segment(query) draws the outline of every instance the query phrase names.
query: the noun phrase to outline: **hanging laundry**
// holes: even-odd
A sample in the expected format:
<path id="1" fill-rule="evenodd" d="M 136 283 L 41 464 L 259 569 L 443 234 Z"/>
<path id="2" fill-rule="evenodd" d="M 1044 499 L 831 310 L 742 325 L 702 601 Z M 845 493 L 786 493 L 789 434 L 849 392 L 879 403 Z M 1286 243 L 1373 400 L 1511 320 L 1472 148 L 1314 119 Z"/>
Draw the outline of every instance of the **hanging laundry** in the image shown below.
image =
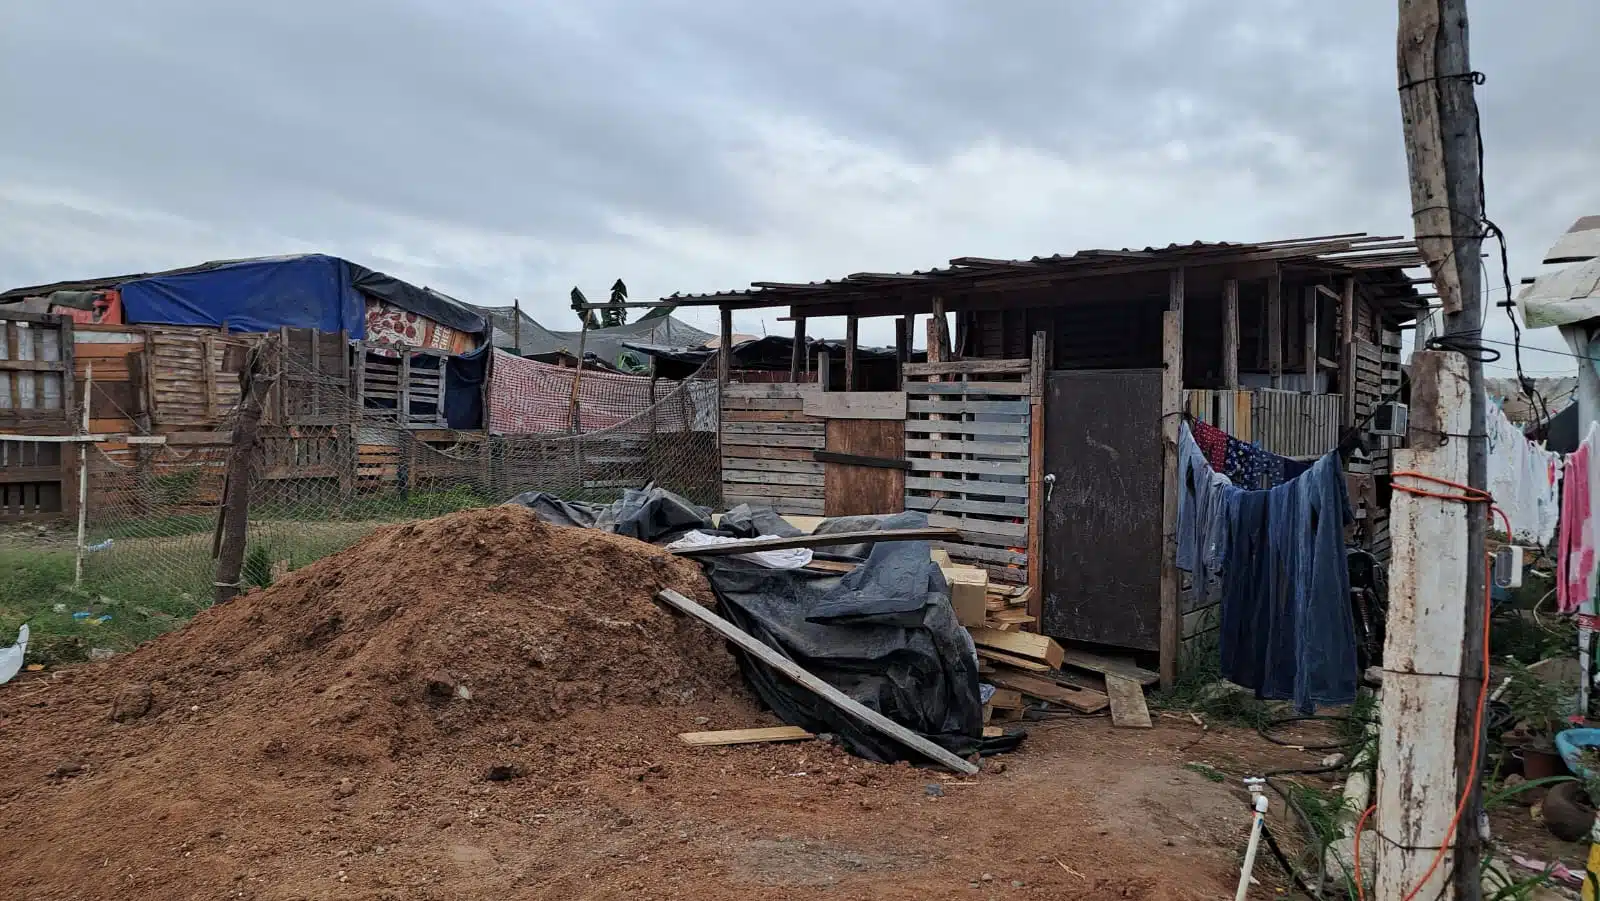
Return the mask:
<path id="1" fill-rule="evenodd" d="M 1226 471 L 1226 451 L 1231 437 L 1221 429 L 1208 423 L 1196 420 L 1192 425 L 1192 436 L 1213 470 L 1220 473 Z"/>
<path id="2" fill-rule="evenodd" d="M 1180 425 L 1178 452 L 1179 499 L 1177 529 L 1177 568 L 1193 575 L 1195 590 L 1202 598 L 1211 594 L 1211 587 L 1220 576 L 1224 544 L 1224 525 L 1225 501 L 1223 489 L 1233 487 L 1227 477 L 1214 470 L 1195 439 L 1187 422 Z"/>
<path id="3" fill-rule="evenodd" d="M 1220 642 L 1223 677 L 1255 691 L 1258 699 L 1291 699 L 1300 712 L 1310 714 L 1317 704 L 1334 705 L 1353 702 L 1359 677 L 1343 536 L 1350 515 L 1345 478 L 1338 455 L 1330 452 L 1294 480 L 1268 490 L 1225 489 L 1227 544 L 1224 558 Z"/>
<path id="4" fill-rule="evenodd" d="M 1495 499 L 1495 503 L 1509 518 L 1513 542 L 1547 547 L 1556 536 L 1561 502 L 1559 492 L 1561 468 L 1560 455 L 1545 449 L 1542 445 L 1529 441 L 1506 416 L 1502 409 L 1491 401 L 1487 404 L 1488 488 Z"/>
<path id="5" fill-rule="evenodd" d="M 1558 609 L 1565 614 L 1577 611 L 1593 595 L 1596 560 L 1596 529 L 1594 500 L 1596 477 L 1593 455 L 1599 426 L 1591 422 L 1589 432 L 1574 453 L 1567 456 L 1563 472 L 1564 488 L 1562 492 L 1557 551 L 1558 561 L 1556 587 Z"/>

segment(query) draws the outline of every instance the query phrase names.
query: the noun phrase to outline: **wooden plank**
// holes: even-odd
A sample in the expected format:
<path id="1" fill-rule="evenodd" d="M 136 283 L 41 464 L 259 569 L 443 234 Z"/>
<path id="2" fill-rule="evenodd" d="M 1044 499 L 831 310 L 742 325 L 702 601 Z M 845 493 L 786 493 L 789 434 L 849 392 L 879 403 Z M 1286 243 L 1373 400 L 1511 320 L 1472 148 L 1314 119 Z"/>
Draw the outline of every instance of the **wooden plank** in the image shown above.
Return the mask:
<path id="1" fill-rule="evenodd" d="M 975 359 L 947 362 L 909 363 L 904 367 L 907 378 L 919 376 L 958 375 L 1011 373 L 1026 374 L 1031 370 L 1030 361 L 1015 359 Z"/>
<path id="2" fill-rule="evenodd" d="M 993 497 L 1027 497 L 1029 493 L 1029 486 L 1023 483 L 994 481 L 947 479 L 908 476 L 906 480 L 906 490 L 912 491 L 959 492 L 970 496 Z"/>
<path id="3" fill-rule="evenodd" d="M 811 462 L 814 451 L 803 448 L 757 446 L 751 445 L 725 444 L 722 449 L 725 467 L 750 469 L 754 467 L 733 464 L 733 460 L 778 460 Z"/>
<path id="4" fill-rule="evenodd" d="M 991 684 L 1017 691 L 1029 697 L 1064 706 L 1086 713 L 1098 713 L 1108 706 L 1109 700 L 1106 695 L 1092 690 L 1067 687 L 1048 680 L 1000 669 L 981 678 Z"/>
<path id="5" fill-rule="evenodd" d="M 743 504 L 759 507 L 768 507 L 781 514 L 811 515 L 822 516 L 825 512 L 825 501 L 820 498 L 795 498 L 737 494 L 729 493 L 725 488 L 723 498 L 723 505 L 731 509 Z"/>
<path id="6" fill-rule="evenodd" d="M 968 500 L 955 497 L 929 497 L 917 495 L 908 495 L 903 502 L 907 509 L 935 512 L 970 513 L 1023 518 L 1028 516 L 1029 508 L 1027 504 Z"/>
<path id="7" fill-rule="evenodd" d="M 790 374 L 790 383 L 797 383 L 801 382 L 801 376 L 808 362 L 806 334 L 806 317 L 797 315 L 794 320 L 794 330 L 791 351 Z"/>
<path id="8" fill-rule="evenodd" d="M 855 315 L 847 316 L 846 327 L 844 364 L 844 386 L 845 392 L 854 392 L 858 390 L 857 374 L 858 339 L 859 331 L 859 317 Z"/>
<path id="9" fill-rule="evenodd" d="M 1318 362 L 1318 297 L 1314 287 L 1307 287 L 1304 292 L 1302 303 L 1304 335 L 1303 346 L 1304 369 L 1307 391 L 1317 391 Z"/>
<path id="10" fill-rule="evenodd" d="M 956 772 L 970 775 L 979 772 L 977 765 L 961 758 L 861 704 L 698 603 L 670 589 L 665 589 L 655 596 L 679 611 L 697 619 L 756 659 L 818 695 L 822 699 L 848 716 L 891 738 L 923 756 Z M 747 542 L 743 544 L 746 550 L 759 542 Z M 880 537 L 894 532 L 869 533 Z"/>
<path id="11" fill-rule="evenodd" d="M 988 703 L 992 708 L 1008 710 L 1022 710 L 1025 706 L 1021 691 L 1013 689 L 996 688 Z"/>
<path id="12" fill-rule="evenodd" d="M 971 560 L 999 566 L 1022 566 L 1027 564 L 1028 558 L 1025 553 L 1020 553 L 1003 548 L 985 547 L 969 544 L 946 541 L 935 542 L 935 547 L 947 551 L 955 560 L 964 561 Z M 996 569 L 990 568 L 992 578 L 998 574 Z"/>
<path id="13" fill-rule="evenodd" d="M 754 743 L 807 740 L 816 737 L 811 733 L 797 726 L 778 726 L 771 727 L 680 733 L 678 737 L 685 743 L 694 746 L 717 746 Z"/>
<path id="14" fill-rule="evenodd" d="M 723 470 L 723 482 L 747 482 L 777 486 L 814 486 L 820 488 L 825 484 L 825 476 L 820 473 L 765 472 L 753 470 Z"/>
<path id="15" fill-rule="evenodd" d="M 961 382 L 908 382 L 904 393 L 909 396 L 918 397 L 957 395 L 978 395 L 1016 397 L 1028 397 L 1031 393 L 1031 384 L 1027 381 L 965 381 Z"/>
<path id="16" fill-rule="evenodd" d="M 988 457 L 1011 457 L 1026 461 L 1029 456 L 1029 442 L 1020 440 L 1010 441 L 984 441 L 978 440 L 966 441 L 955 439 L 938 440 L 932 439 L 908 439 L 906 443 L 906 451 L 911 452 L 928 453 L 965 454 Z"/>
<path id="17" fill-rule="evenodd" d="M 724 431 L 721 443 L 725 453 L 746 453 L 746 446 L 763 447 L 817 449 L 825 449 L 826 442 L 825 435 L 738 433 L 732 433 Z"/>
<path id="18" fill-rule="evenodd" d="M 1283 323 L 1282 278 L 1281 269 L 1276 269 L 1268 279 L 1267 288 L 1266 312 L 1267 352 L 1271 386 L 1276 388 L 1281 386 L 1283 370 Z"/>
<path id="19" fill-rule="evenodd" d="M 912 471 L 917 472 L 970 473 L 983 475 L 1024 477 L 1029 475 L 1029 465 L 1024 462 L 1009 462 L 977 460 L 909 458 L 908 462 Z"/>
<path id="20" fill-rule="evenodd" d="M 1021 543 L 1028 536 L 1028 528 L 1024 522 L 1010 522 L 979 518 L 975 516 L 949 515 L 941 513 L 929 513 L 928 518 L 930 525 L 949 527 L 960 530 L 965 537 L 974 533 L 987 536 L 995 536 L 1007 540 L 1001 543 L 1010 546 Z"/>
<path id="21" fill-rule="evenodd" d="M 673 551 L 675 555 L 696 557 L 751 553 L 756 551 L 822 547 L 840 544 L 871 543 L 890 541 L 934 540 L 955 538 L 955 530 L 944 528 L 910 528 L 884 530 L 852 531 L 818 535 L 789 536 L 678 549 Z"/>
<path id="22" fill-rule="evenodd" d="M 806 460 L 789 460 L 725 457 L 723 463 L 724 470 L 766 472 L 775 472 L 798 473 L 822 476 L 825 470 L 822 464 Z M 634 462 L 641 462 L 645 460 L 643 456 L 619 458 Z M 591 462 L 602 462 L 605 458 L 594 456 L 585 456 Z"/>
<path id="23" fill-rule="evenodd" d="M 810 394 L 803 399 L 803 411 L 807 416 L 826 419 L 866 419 L 903 421 L 907 416 L 907 398 L 904 392 L 874 392 L 848 391 Z"/>
<path id="24" fill-rule="evenodd" d="M 799 412 L 803 410 L 804 401 L 800 398 L 743 398 L 735 399 L 724 396 L 723 401 L 723 410 L 725 414 L 734 411 L 757 410 L 780 411 L 790 411 Z"/>
<path id="25" fill-rule="evenodd" d="M 908 434 L 928 434 L 935 435 L 968 434 L 989 437 L 1009 437 L 1028 438 L 1028 424 L 1020 422 L 984 422 L 937 420 L 911 418 L 906 420 L 905 427 Z"/>
<path id="26" fill-rule="evenodd" d="M 978 646 L 975 651 L 979 657 L 1031 672 L 1047 673 L 1054 669 L 1048 664 L 984 646 Z M 1017 634 L 996 632 L 995 634 Z"/>
<path id="27" fill-rule="evenodd" d="M 1109 674 L 1105 679 L 1113 726 L 1132 728 L 1151 728 L 1152 725 L 1145 699 L 1143 687 L 1139 682 Z"/>
<path id="28" fill-rule="evenodd" d="M 802 411 L 724 409 L 722 416 L 724 422 L 733 423 L 741 422 L 752 423 L 809 423 L 813 417 Z"/>
<path id="29" fill-rule="evenodd" d="M 806 423 L 730 422 L 724 425 L 725 434 L 746 435 L 785 435 L 818 436 L 825 435 L 825 422 Z"/>
<path id="30" fill-rule="evenodd" d="M 982 627 L 969 629 L 975 643 L 980 647 L 996 650 L 1013 655 L 1048 662 L 1052 669 L 1058 669 L 1062 665 L 1064 650 L 1057 642 L 1047 636 L 1031 633 L 1004 632 Z"/>
<path id="31" fill-rule="evenodd" d="M 1110 676 L 1118 676 L 1147 685 L 1155 684 L 1161 679 L 1159 674 L 1137 666 L 1129 661 L 1104 656 L 1067 647 L 1063 654 L 1064 666 L 1070 666 Z"/>
<path id="32" fill-rule="evenodd" d="M 949 415 L 960 414 L 1025 415 L 1029 413 L 1029 404 L 1024 401 L 980 401 L 958 400 L 907 400 L 907 413 L 924 413 Z"/>
<path id="33" fill-rule="evenodd" d="M 813 452 L 813 459 L 823 463 L 831 463 L 849 466 L 853 466 L 900 470 L 907 470 L 911 468 L 909 462 L 903 459 L 869 456 L 824 450 Z"/>
<path id="34" fill-rule="evenodd" d="M 777 498 L 793 498 L 810 499 L 819 502 L 825 500 L 825 488 L 821 486 L 778 484 L 767 482 L 739 481 L 737 482 L 723 482 L 724 493 L 744 494 Z"/>
<path id="35" fill-rule="evenodd" d="M 1044 398 L 1047 388 L 1047 371 L 1049 363 L 1049 337 L 1045 331 L 1036 331 L 1032 337 L 1030 352 L 1030 378 L 1032 393 L 1030 397 L 1028 476 L 1029 493 L 1027 497 L 1028 513 L 1026 519 L 1026 547 L 1029 560 L 1036 562 L 1026 568 L 1026 582 L 1031 590 L 1028 611 L 1036 620 L 1042 613 L 1043 565 L 1037 565 L 1041 559 L 1045 525 L 1044 501 L 1050 487 L 1045 481 Z"/>

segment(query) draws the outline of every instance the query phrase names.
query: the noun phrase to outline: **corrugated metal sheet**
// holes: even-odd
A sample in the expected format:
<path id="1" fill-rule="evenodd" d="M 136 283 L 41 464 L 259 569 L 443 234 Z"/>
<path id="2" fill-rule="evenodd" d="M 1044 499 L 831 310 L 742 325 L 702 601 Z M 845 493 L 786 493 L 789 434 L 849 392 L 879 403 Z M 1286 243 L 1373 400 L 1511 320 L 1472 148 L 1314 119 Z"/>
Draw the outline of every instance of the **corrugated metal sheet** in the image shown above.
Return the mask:
<path id="1" fill-rule="evenodd" d="M 1335 448 L 1340 438 L 1342 396 L 1329 394 L 1304 394 L 1270 390 L 1248 391 L 1196 390 L 1186 391 L 1188 412 L 1198 420 L 1214 425 L 1241 440 L 1255 442 L 1264 449 L 1287 457 L 1310 457 L 1319 456 Z"/>

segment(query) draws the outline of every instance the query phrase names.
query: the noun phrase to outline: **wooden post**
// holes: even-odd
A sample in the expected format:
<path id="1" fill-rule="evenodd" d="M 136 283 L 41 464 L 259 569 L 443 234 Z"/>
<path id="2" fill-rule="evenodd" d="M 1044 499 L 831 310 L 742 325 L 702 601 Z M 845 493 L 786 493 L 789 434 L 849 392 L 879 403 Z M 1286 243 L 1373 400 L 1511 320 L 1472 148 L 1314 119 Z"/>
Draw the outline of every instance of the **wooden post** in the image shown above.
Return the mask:
<path id="1" fill-rule="evenodd" d="M 718 361 L 718 372 L 719 386 L 725 387 L 729 383 L 731 370 L 732 322 L 732 310 L 724 305 L 720 310 L 720 337 Z"/>
<path id="2" fill-rule="evenodd" d="M 844 360 L 844 373 L 845 391 L 849 392 L 858 390 L 857 375 L 857 353 L 859 318 L 853 314 L 847 316 L 846 329 L 846 342 Z"/>
<path id="3" fill-rule="evenodd" d="M 1342 281 L 1340 296 L 1340 379 L 1343 404 L 1343 425 L 1348 429 L 1356 424 L 1356 403 L 1357 397 L 1355 388 L 1357 365 L 1354 358 L 1354 300 L 1355 280 L 1353 276 L 1347 276 Z"/>
<path id="4" fill-rule="evenodd" d="M 1392 513 L 1391 539 L 1397 547 L 1407 543 L 1418 557 L 1412 591 L 1392 591 L 1389 646 L 1394 646 L 1394 623 L 1408 621 L 1419 655 L 1409 660 L 1404 650 L 1385 655 L 1386 681 L 1398 671 L 1439 674 L 1422 678 L 1405 702 L 1391 702 L 1386 684 L 1379 775 L 1379 827 L 1389 840 L 1379 861 L 1378 885 L 1411 892 L 1434 855 L 1429 849 L 1446 843 L 1444 829 L 1462 799 L 1454 849 L 1416 896 L 1470 899 L 1480 898 L 1483 841 L 1481 783 L 1474 763 L 1485 741 L 1476 713 L 1480 687 L 1485 679 L 1484 540 L 1487 521 L 1480 506 L 1454 504 L 1427 524 L 1414 512 L 1397 526 Z M 1466 0 L 1400 0 L 1397 36 L 1397 76 L 1411 188 L 1414 232 L 1445 310 L 1443 334 L 1473 340 L 1482 328 L 1481 258 L 1483 208 L 1480 133 L 1469 52 Z M 1486 403 L 1481 359 L 1474 353 L 1442 361 L 1433 430 L 1461 436 L 1430 452 L 1417 446 L 1426 422 L 1413 413 L 1412 458 L 1394 464 L 1483 489 L 1487 482 Z M 1453 743 L 1443 741 L 1442 718 L 1454 707 Z M 1413 744 L 1430 744 L 1440 753 L 1426 756 Z M 1448 693 L 1429 701 L 1424 692 Z M 1454 456 L 1465 451 L 1464 465 Z"/>
<path id="5" fill-rule="evenodd" d="M 263 377 L 262 359 L 270 351 L 283 352 L 283 346 L 274 347 L 270 339 L 253 349 L 239 375 L 241 397 L 233 430 L 224 486 L 223 504 L 219 517 L 214 584 L 214 602 L 220 604 L 238 595 L 247 540 L 249 504 L 258 453 L 258 433 L 262 412 L 262 395 L 270 387 Z"/>
<path id="6" fill-rule="evenodd" d="M 911 330 L 914 317 L 910 316 L 902 316 L 895 321 L 896 348 L 896 390 L 904 390 L 905 381 L 904 376 L 904 366 L 908 362 L 910 353 Z"/>
<path id="7" fill-rule="evenodd" d="M 1283 316 L 1282 275 L 1281 268 L 1277 268 L 1269 278 L 1267 285 L 1267 320 L 1266 324 L 1268 355 L 1268 363 L 1271 379 L 1270 383 L 1273 388 L 1281 387 L 1284 363 L 1283 346 Z"/>
<path id="8" fill-rule="evenodd" d="M 1229 278 L 1223 282 L 1223 318 L 1222 373 L 1225 390 L 1239 390 L 1240 327 L 1238 293 L 1238 280 Z"/>
<path id="9" fill-rule="evenodd" d="M 804 366 L 808 359 L 806 343 L 806 318 L 798 315 L 794 320 L 794 334 L 790 365 L 790 381 L 795 384 L 800 382 Z"/>
<path id="10" fill-rule="evenodd" d="M 1044 401 L 1048 364 L 1047 337 L 1045 331 L 1037 331 L 1032 335 L 1030 358 L 1031 364 L 1029 422 L 1029 491 L 1027 541 L 1027 583 L 1030 589 L 1027 605 L 1028 614 L 1034 617 L 1032 631 L 1038 631 L 1042 620 L 1042 581 L 1044 562 L 1042 558 L 1045 526 L 1045 496 L 1048 492 L 1045 476 L 1044 443 Z"/>
<path id="11" fill-rule="evenodd" d="M 1317 394 L 1318 374 L 1318 347 L 1317 314 L 1319 303 L 1317 292 L 1314 286 L 1308 286 L 1303 290 L 1304 332 L 1304 369 L 1307 381 L 1305 394 Z"/>
<path id="12" fill-rule="evenodd" d="M 513 336 L 514 350 L 520 357 L 520 343 L 521 331 L 520 322 L 521 318 L 520 309 L 520 301 L 514 297 L 513 308 Z"/>
<path id="13" fill-rule="evenodd" d="M 1162 491 L 1162 531 L 1160 587 L 1159 664 L 1162 685 L 1169 688 L 1176 679 L 1180 641 L 1179 580 L 1176 563 L 1178 491 L 1178 439 L 1183 403 L 1183 362 L 1182 325 L 1185 285 L 1185 271 L 1181 267 L 1169 271 L 1169 306 L 1163 315 L 1162 347 L 1163 359 L 1161 436 L 1163 452 Z"/>
<path id="14" fill-rule="evenodd" d="M 829 352 L 825 347 L 819 351 L 817 364 L 818 370 L 817 380 L 818 390 L 825 392 L 831 390 L 831 361 Z"/>
<path id="15" fill-rule="evenodd" d="M 89 480 L 89 468 L 92 457 L 92 446 L 86 441 L 76 443 L 79 471 L 76 545 L 74 586 L 81 586 L 86 545 L 87 501 Z M 90 434 L 93 384 L 93 360 L 89 359 L 86 366 L 81 417 L 81 433 L 84 437 Z M 72 401 L 71 390 L 72 369 L 70 361 L 63 380 L 66 389 L 63 393 L 64 405 L 70 410 Z"/>
<path id="16" fill-rule="evenodd" d="M 1465 504 L 1395 491 L 1390 502 L 1391 558 L 1390 563 L 1391 605 L 1386 636 L 1377 783 L 1377 899 L 1401 899 L 1420 882 L 1446 832 L 1459 795 L 1454 742 L 1442 740 L 1446 717 L 1452 717 L 1462 693 L 1475 694 L 1475 686 L 1439 675 L 1461 672 L 1466 638 L 1461 608 L 1470 557 L 1466 539 L 1466 521 L 1477 510 Z M 1413 355 L 1410 448 L 1393 450 L 1393 469 L 1417 471 L 1459 483 L 1468 480 L 1467 441 L 1438 434 L 1465 434 L 1469 426 L 1468 383 L 1465 360 L 1456 353 L 1420 351 Z M 1447 857 L 1417 896 L 1431 899 L 1441 894 L 1452 866 Z"/>
<path id="17" fill-rule="evenodd" d="M 928 362 L 945 362 L 950 359 L 949 341 L 945 305 L 942 298 L 936 297 L 932 301 L 932 314 L 928 327 L 928 339 L 927 358 Z"/>

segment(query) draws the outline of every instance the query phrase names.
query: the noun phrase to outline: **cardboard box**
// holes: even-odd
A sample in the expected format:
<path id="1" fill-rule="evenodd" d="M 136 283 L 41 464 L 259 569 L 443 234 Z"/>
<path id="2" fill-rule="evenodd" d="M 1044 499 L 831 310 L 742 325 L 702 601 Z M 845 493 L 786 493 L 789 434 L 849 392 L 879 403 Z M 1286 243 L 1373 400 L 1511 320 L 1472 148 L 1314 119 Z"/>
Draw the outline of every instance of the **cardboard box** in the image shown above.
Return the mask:
<path id="1" fill-rule="evenodd" d="M 983 626 L 987 616 L 986 594 L 989 580 L 987 571 L 975 567 L 949 566 L 941 569 L 950 591 L 951 602 L 960 623 L 964 626 Z"/>
<path id="2" fill-rule="evenodd" d="M 930 559 L 939 565 L 942 569 L 951 567 L 953 564 L 947 551 L 939 548 L 932 548 L 930 551 Z"/>

